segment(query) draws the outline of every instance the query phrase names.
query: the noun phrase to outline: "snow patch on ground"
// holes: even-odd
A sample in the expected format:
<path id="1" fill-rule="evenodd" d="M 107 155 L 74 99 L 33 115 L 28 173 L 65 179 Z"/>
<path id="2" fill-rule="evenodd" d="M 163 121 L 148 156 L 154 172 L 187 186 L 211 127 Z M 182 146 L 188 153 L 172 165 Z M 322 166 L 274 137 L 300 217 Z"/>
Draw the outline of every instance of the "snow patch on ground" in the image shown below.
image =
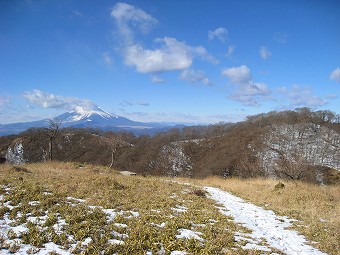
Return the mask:
<path id="1" fill-rule="evenodd" d="M 177 206 L 170 209 L 178 213 L 182 213 L 187 212 L 188 208 L 184 206 L 176 205 Z"/>
<path id="2" fill-rule="evenodd" d="M 224 215 L 233 217 L 235 222 L 240 224 L 253 231 L 246 237 L 236 233 L 235 240 L 240 239 L 248 241 L 248 244 L 242 248 L 251 249 L 255 248 L 259 250 L 266 251 L 266 247 L 259 245 L 263 239 L 272 247 L 282 251 L 283 252 L 288 255 L 327 255 L 307 244 L 307 241 L 304 236 L 299 234 L 295 231 L 286 229 L 291 226 L 293 220 L 286 217 L 282 217 L 276 216 L 274 212 L 254 205 L 246 202 L 240 198 L 230 194 L 217 188 L 209 187 L 203 188 L 209 193 L 210 198 L 214 200 L 221 205 L 220 210 Z"/>
<path id="3" fill-rule="evenodd" d="M 73 249 L 80 245 L 81 249 L 86 249 L 86 247 L 90 245 L 93 240 L 89 237 L 81 241 L 74 240 L 73 236 L 69 234 L 68 239 L 74 243 L 70 245 L 70 248 L 65 248 L 54 243 L 50 242 L 43 244 L 43 247 L 38 248 L 28 244 L 24 244 L 21 239 L 22 236 L 30 230 L 26 225 L 30 222 L 37 226 L 38 228 L 43 229 L 48 217 L 49 211 L 44 211 L 42 216 L 32 216 L 31 212 L 26 214 L 27 218 L 25 223 L 19 224 L 18 217 L 22 216 L 21 212 L 18 212 L 16 217 L 10 220 L 10 213 L 5 213 L 1 219 L 0 217 L 0 234 L 2 245 L 0 248 L 0 254 L 13 254 L 13 253 L 21 255 L 34 253 L 35 254 L 42 255 L 54 253 L 62 255 L 69 255 L 74 253 Z M 116 211 L 113 209 L 105 209 L 99 206 L 93 206 L 87 205 L 88 210 L 93 210 L 97 208 L 103 211 L 106 215 L 107 222 L 109 223 L 113 221 L 117 215 L 122 215 L 125 219 L 130 218 L 139 217 L 139 212 L 133 211 Z M 129 238 L 127 234 L 112 231 L 111 234 L 113 238 L 107 241 L 109 244 L 124 245 L 124 241 L 118 239 L 124 239 Z M 52 227 L 56 232 L 56 234 L 62 234 L 64 228 L 67 224 L 65 220 L 58 215 L 56 215 L 58 219 L 56 223 Z M 86 203 L 86 200 L 70 197 L 66 198 L 67 203 L 73 206 L 80 204 Z M 12 210 L 19 206 L 12 206 L 10 201 L 3 203 L 4 195 L 1 195 L 0 199 L 2 206 L 6 206 L 10 210 Z M 115 226 L 121 229 L 126 229 L 128 225 L 120 223 L 114 223 Z M 40 201 L 31 201 L 27 203 L 31 206 L 36 206 L 40 205 Z M 8 187 L 2 187 L 7 191 L 6 195 L 12 190 Z M 50 193 L 44 193 L 47 196 L 52 194 Z"/>
<path id="4" fill-rule="evenodd" d="M 169 254 L 172 255 L 186 255 L 187 253 L 188 252 L 178 251 L 173 251 Z"/>
<path id="5" fill-rule="evenodd" d="M 178 229 L 179 235 L 176 235 L 176 238 L 179 239 L 195 239 L 201 242 L 204 242 L 205 240 L 199 236 L 203 234 L 204 233 L 194 231 L 187 229 Z"/>

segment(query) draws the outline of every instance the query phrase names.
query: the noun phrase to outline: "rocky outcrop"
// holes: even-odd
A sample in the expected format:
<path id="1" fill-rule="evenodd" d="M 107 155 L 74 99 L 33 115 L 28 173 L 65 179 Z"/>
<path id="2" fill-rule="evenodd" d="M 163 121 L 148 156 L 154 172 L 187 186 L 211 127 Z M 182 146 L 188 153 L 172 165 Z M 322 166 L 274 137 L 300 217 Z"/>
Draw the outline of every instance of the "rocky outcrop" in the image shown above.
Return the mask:
<path id="1" fill-rule="evenodd" d="M 24 158 L 24 151 L 23 144 L 21 140 L 17 140 L 19 141 L 14 141 L 13 145 L 8 148 L 6 154 L 6 159 L 7 163 L 13 164 L 17 164 L 17 165 L 26 163 L 26 161 Z"/>
<path id="2" fill-rule="evenodd" d="M 318 182 L 322 183 L 322 179 L 323 172 L 319 169 L 331 169 L 340 170 L 340 152 L 339 148 L 340 140 L 340 135 L 335 131 L 327 127 L 318 125 L 311 123 L 303 123 L 305 124 L 285 125 L 274 126 L 270 132 L 262 138 L 263 145 L 263 149 L 257 151 L 257 155 L 260 160 L 260 163 L 265 172 L 270 176 L 276 176 L 284 173 L 292 179 L 298 179 L 299 175 L 306 174 L 302 171 L 313 171 L 313 166 L 315 171 L 315 177 Z"/>

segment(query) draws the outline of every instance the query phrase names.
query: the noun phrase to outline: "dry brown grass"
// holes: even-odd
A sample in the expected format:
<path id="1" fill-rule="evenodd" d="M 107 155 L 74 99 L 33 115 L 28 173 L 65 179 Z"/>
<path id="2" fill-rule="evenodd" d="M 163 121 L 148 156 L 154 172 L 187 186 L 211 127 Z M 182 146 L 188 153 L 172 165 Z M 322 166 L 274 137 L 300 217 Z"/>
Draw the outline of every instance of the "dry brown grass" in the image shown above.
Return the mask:
<path id="1" fill-rule="evenodd" d="M 144 254 L 149 250 L 156 254 L 163 248 L 168 255 L 170 251 L 179 250 L 186 251 L 190 254 L 269 254 L 254 250 L 245 250 L 241 247 L 243 243 L 235 240 L 234 232 L 248 232 L 245 228 L 236 224 L 217 210 L 214 202 L 206 198 L 204 191 L 197 188 L 166 181 L 160 177 L 123 176 L 111 169 L 103 167 L 70 163 L 59 163 L 53 162 L 44 164 L 25 164 L 20 171 L 9 165 L 0 165 L 0 194 L 4 200 L 0 204 L 0 216 L 8 215 L 25 224 L 27 213 L 45 217 L 48 209 L 48 219 L 44 225 L 48 225 L 51 232 L 41 231 L 40 227 L 30 223 L 29 233 L 23 235 L 22 242 L 37 247 L 42 247 L 44 243 L 52 240 L 65 248 L 73 243 L 66 238 L 71 234 L 80 245 L 87 237 L 91 237 L 93 241 L 87 248 L 77 247 L 75 254 L 99 254 L 101 250 L 106 254 Z M 205 241 L 203 246 L 199 240 L 175 238 L 179 230 L 183 228 L 201 232 Z M 113 209 L 117 212 L 122 212 L 110 224 L 105 220 L 105 216 L 98 206 Z M 112 239 L 112 230 L 128 236 L 123 239 L 124 245 L 108 245 L 108 239 Z M 57 221 L 59 216 L 67 222 L 62 234 L 55 233 L 51 227 Z M 73 207 L 68 204 L 68 196 L 87 200 L 85 204 L 79 204 Z M 14 210 L 5 206 L 4 201 L 11 201 Z M 128 225 L 123 229 L 117 228 L 116 223 Z M 39 201 L 39 206 L 31 205 L 31 201 Z M 138 216 L 131 218 L 132 212 L 138 212 Z M 96 206 L 98 209 L 90 209 L 86 205 Z M 11 191 L 7 194 L 6 187 L 11 187 Z M 175 210 L 185 208 L 184 212 L 179 212 Z M 18 249 L 15 245 L 12 250 Z"/>
<path id="2" fill-rule="evenodd" d="M 222 246 L 235 248 L 232 232 L 237 230 L 239 226 L 234 226 L 229 222 L 228 228 L 231 232 L 222 232 L 227 227 L 222 224 L 223 218 L 214 207 L 213 202 L 205 198 L 205 194 L 202 189 L 185 187 L 171 182 L 164 182 L 162 178 L 137 176 L 131 177 L 123 176 L 109 168 L 71 163 L 61 163 L 54 162 L 43 164 L 27 164 L 19 171 L 8 164 L 0 166 L 0 179 L 3 185 L 10 183 L 17 185 L 24 183 L 31 185 L 40 186 L 62 197 L 70 196 L 85 199 L 90 204 L 123 211 L 128 210 L 137 211 L 142 215 L 138 218 L 129 220 L 122 218 L 121 221 L 135 227 L 130 229 L 130 239 L 126 241 L 126 255 L 136 247 L 142 251 L 145 245 L 152 250 L 153 245 L 148 243 L 152 234 L 154 242 L 163 242 L 169 250 L 182 247 L 191 250 L 193 254 L 198 253 L 199 245 L 189 249 L 189 244 L 182 244 L 173 239 L 177 229 L 181 227 L 188 227 L 193 219 L 198 223 L 206 223 L 206 219 L 213 218 L 218 219 L 221 224 L 213 229 L 197 229 L 204 232 L 207 240 L 210 240 L 204 249 L 211 252 Z M 177 179 L 182 182 L 189 182 L 201 186 L 215 186 L 239 196 L 246 200 L 265 208 L 273 210 L 278 214 L 287 216 L 300 220 L 292 226 L 310 240 L 318 243 L 312 245 L 330 254 L 340 255 L 340 186 L 320 186 L 299 182 L 283 182 L 284 188 L 274 188 L 280 181 L 264 179 L 223 179 L 215 177 L 211 177 L 203 180 L 191 179 Z M 182 214 L 174 220 L 163 217 L 174 212 L 170 209 L 178 205 L 189 207 L 189 213 Z M 153 227 L 148 225 L 151 221 L 158 224 L 167 221 L 167 226 L 162 237 L 157 236 Z M 253 251 L 244 251 L 238 249 L 239 254 L 257 254 Z M 140 232 L 139 228 L 144 229 L 144 232 Z M 144 240 L 136 244 L 137 240 Z M 176 198 L 171 198 L 176 193 Z M 154 213 L 160 210 L 160 214 Z"/>
<path id="3" fill-rule="evenodd" d="M 314 246 L 331 254 L 340 254 L 340 186 L 322 186 L 296 181 L 292 182 L 280 181 L 284 184 L 283 188 L 274 187 L 280 182 L 278 180 L 268 179 L 239 179 L 233 178 L 229 179 L 225 179 L 214 177 L 210 177 L 203 180 L 195 180 L 196 184 L 215 186 L 239 196 L 248 201 L 267 209 L 271 209 L 280 215 L 283 215 L 300 220 L 294 224 L 294 228 L 307 237 L 311 241 L 318 242 Z"/>

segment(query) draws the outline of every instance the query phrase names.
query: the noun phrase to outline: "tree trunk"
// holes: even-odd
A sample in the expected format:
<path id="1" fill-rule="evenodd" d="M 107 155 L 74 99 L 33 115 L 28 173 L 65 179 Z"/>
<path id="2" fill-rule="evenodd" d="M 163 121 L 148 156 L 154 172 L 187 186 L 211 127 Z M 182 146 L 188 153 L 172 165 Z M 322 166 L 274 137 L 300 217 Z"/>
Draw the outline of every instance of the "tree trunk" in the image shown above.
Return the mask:
<path id="1" fill-rule="evenodd" d="M 52 149 L 52 144 L 53 138 L 50 138 L 49 141 L 49 161 L 52 161 L 52 154 L 53 156 L 52 152 L 53 154 Z"/>
<path id="2" fill-rule="evenodd" d="M 114 161 L 114 156 L 115 150 L 112 150 L 111 153 L 111 163 L 109 167 L 110 168 L 112 168 Z"/>

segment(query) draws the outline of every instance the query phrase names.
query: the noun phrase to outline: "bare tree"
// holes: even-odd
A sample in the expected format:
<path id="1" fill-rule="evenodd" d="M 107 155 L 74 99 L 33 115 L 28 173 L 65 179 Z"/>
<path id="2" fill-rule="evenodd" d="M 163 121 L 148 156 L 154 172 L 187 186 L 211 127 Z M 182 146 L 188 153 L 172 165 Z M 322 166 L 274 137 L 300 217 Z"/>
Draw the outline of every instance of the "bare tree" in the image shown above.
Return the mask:
<path id="1" fill-rule="evenodd" d="M 122 146 L 123 142 L 121 135 L 122 134 L 115 134 L 111 132 L 110 131 L 107 135 L 106 139 L 105 137 L 105 142 L 109 145 L 111 153 L 111 162 L 109 167 L 112 168 L 112 167 L 114 163 L 114 156 L 116 152 L 118 147 Z"/>
<path id="2" fill-rule="evenodd" d="M 62 124 L 60 120 L 54 119 L 50 119 L 47 121 L 49 126 L 43 129 L 43 134 L 48 137 L 49 141 L 48 157 L 49 161 L 52 161 L 53 159 L 53 141 L 56 136 L 57 135 L 61 125 Z"/>

